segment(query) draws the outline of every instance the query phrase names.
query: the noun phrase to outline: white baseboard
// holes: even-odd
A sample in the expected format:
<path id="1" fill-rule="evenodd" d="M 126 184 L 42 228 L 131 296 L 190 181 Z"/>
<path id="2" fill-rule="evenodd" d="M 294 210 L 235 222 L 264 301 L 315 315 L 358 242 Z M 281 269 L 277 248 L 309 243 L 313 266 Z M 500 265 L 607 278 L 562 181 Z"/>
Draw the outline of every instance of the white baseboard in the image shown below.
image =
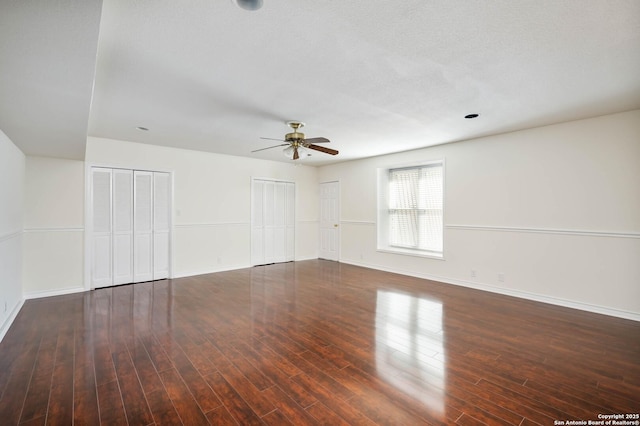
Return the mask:
<path id="1" fill-rule="evenodd" d="M 40 291 L 34 292 L 24 293 L 24 298 L 28 300 L 31 299 L 63 295 L 77 293 L 86 291 L 85 287 L 74 287 L 76 288 L 71 288 L 55 290 Z"/>
<path id="2" fill-rule="evenodd" d="M 475 282 L 427 274 L 414 273 L 394 268 L 390 268 L 368 263 L 341 259 L 340 262 L 368 268 L 440 282 L 500 294 L 574 309 L 626 319 L 640 322 L 640 313 L 632 312 L 606 307 L 579 302 L 517 290 L 508 289 Z"/>
<path id="3" fill-rule="evenodd" d="M 213 273 L 229 271 L 248 268 L 253 266 L 249 264 L 243 264 L 241 265 L 228 265 L 224 267 L 220 268 L 213 268 L 204 270 L 190 271 L 184 271 L 174 274 L 172 278 L 182 278 Z M 294 259 L 295 262 L 299 261 L 308 260 L 314 260 L 318 259 L 316 255 L 315 257 L 303 257 Z"/>
<path id="4" fill-rule="evenodd" d="M 215 268 L 199 270 L 185 271 L 179 272 L 174 274 L 171 278 L 173 279 L 189 277 L 193 276 L 209 274 L 213 273 L 229 271 L 247 268 L 252 267 L 249 265 L 227 265 L 220 268 Z"/>
<path id="5" fill-rule="evenodd" d="M 7 332 L 20 311 L 26 299 L 21 299 L 16 304 L 11 311 L 9 315 L 0 327 L 0 342 L 2 341 Z"/>

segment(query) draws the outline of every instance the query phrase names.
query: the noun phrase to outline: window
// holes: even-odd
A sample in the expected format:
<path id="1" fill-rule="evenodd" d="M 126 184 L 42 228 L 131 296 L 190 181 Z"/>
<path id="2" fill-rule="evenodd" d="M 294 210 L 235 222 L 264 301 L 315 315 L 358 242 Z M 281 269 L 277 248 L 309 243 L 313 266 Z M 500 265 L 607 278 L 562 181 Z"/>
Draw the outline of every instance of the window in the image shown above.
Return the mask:
<path id="1" fill-rule="evenodd" d="M 438 257 L 443 256 L 443 161 L 414 166 L 393 168 L 379 170 L 379 194 L 378 249 L 388 251 Z"/>

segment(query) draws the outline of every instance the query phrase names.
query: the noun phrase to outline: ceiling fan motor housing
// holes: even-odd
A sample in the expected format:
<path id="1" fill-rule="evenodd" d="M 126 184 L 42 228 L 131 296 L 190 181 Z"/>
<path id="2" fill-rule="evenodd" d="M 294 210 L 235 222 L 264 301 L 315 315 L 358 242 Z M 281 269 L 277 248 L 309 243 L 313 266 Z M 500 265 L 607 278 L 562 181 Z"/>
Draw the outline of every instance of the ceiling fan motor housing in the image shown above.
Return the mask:
<path id="1" fill-rule="evenodd" d="M 293 132 L 285 135 L 285 140 L 288 141 L 297 141 L 299 142 L 303 140 L 305 136 L 304 133 L 298 132 Z"/>

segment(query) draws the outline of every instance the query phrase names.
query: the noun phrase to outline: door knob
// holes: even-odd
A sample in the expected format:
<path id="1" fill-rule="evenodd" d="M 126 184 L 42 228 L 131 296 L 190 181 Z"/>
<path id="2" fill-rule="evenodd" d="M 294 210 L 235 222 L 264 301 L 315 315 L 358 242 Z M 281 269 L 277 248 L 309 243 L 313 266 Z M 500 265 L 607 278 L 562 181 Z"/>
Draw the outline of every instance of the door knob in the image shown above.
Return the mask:
<path id="1" fill-rule="evenodd" d="M 334 226 L 336 229 L 339 225 L 338 224 L 334 224 Z"/>

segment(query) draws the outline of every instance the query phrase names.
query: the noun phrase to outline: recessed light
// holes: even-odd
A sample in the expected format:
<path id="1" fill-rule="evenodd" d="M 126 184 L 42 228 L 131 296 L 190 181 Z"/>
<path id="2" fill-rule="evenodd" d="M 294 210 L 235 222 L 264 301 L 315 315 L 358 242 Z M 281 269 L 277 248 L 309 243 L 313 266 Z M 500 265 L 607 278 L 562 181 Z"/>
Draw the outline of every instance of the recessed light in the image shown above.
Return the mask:
<path id="1" fill-rule="evenodd" d="M 149 131 L 149 129 L 145 127 L 139 126 L 135 128 L 138 130 L 143 131 Z"/>
<path id="2" fill-rule="evenodd" d="M 469 114 L 464 117 L 466 119 L 471 119 L 476 118 L 480 115 L 479 114 L 475 114 L 475 113 L 473 114 Z"/>
<path id="3" fill-rule="evenodd" d="M 257 10 L 261 8 L 263 4 L 263 0 L 233 0 L 234 3 L 241 8 L 249 11 L 253 11 Z"/>

